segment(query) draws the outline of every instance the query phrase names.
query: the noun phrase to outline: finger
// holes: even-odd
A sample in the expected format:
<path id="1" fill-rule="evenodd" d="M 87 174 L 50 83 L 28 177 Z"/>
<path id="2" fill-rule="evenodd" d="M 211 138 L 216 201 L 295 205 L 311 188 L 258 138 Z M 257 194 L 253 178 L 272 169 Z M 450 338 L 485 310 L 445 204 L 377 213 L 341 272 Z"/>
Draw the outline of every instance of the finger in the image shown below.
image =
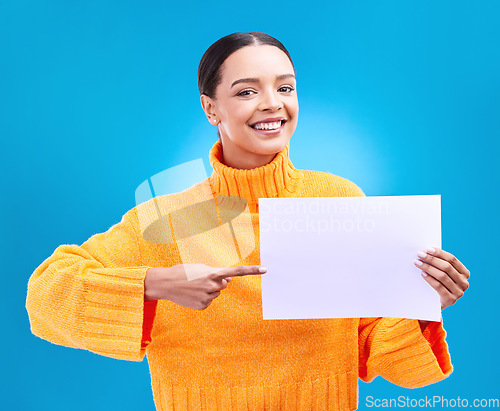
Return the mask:
<path id="1" fill-rule="evenodd" d="M 464 276 L 465 275 L 460 274 L 456 269 L 451 263 L 447 261 L 430 254 L 421 251 L 417 253 L 419 260 L 423 262 L 433 266 L 437 268 L 448 275 L 458 286 L 461 290 L 465 290 L 469 287 L 467 281 Z"/>
<path id="2" fill-rule="evenodd" d="M 427 249 L 427 253 L 431 255 L 446 261 L 450 263 L 459 273 L 464 275 L 466 280 L 470 277 L 470 271 L 452 254 L 441 249 L 437 247 L 431 247 Z"/>
<path id="3" fill-rule="evenodd" d="M 209 290 L 207 290 L 207 295 L 213 298 L 217 297 L 219 295 L 220 291 L 226 288 L 227 288 L 228 283 L 226 279 L 221 279 L 221 281 L 220 282 L 216 281 L 215 283 L 210 282 Z"/>
<path id="4" fill-rule="evenodd" d="M 441 304 L 441 310 L 455 303 L 457 299 L 451 292 L 438 281 L 430 275 L 423 275 L 426 273 L 422 272 L 421 276 L 437 291 L 440 296 Z"/>
<path id="5" fill-rule="evenodd" d="M 222 279 L 221 283 L 222 283 L 220 290 L 221 288 L 221 290 L 227 288 L 229 282 L 227 281 L 227 277 L 226 279 Z"/>
<path id="6" fill-rule="evenodd" d="M 216 292 L 208 293 L 209 298 L 214 299 L 220 295 L 220 291 L 214 291 Z"/>
<path id="7" fill-rule="evenodd" d="M 458 286 L 450 277 L 447 273 L 436 267 L 420 260 L 415 260 L 415 265 L 419 268 L 425 273 L 428 274 L 438 281 L 452 294 L 456 295 L 458 300 L 463 294 L 463 292 Z"/>
<path id="8" fill-rule="evenodd" d="M 212 279 L 219 280 L 224 278 L 237 276 L 256 275 L 261 275 L 267 271 L 266 267 L 257 266 L 238 266 L 236 267 L 231 267 L 223 269 L 215 273 L 210 274 L 208 277 Z M 262 269 L 265 271 L 260 271 Z"/>
<path id="9" fill-rule="evenodd" d="M 225 270 L 228 268 L 224 268 L 221 267 L 217 268 L 218 272 L 223 271 L 221 270 Z M 225 279 L 224 277 L 225 281 L 229 282 L 231 281 L 231 277 L 225 277 Z"/>

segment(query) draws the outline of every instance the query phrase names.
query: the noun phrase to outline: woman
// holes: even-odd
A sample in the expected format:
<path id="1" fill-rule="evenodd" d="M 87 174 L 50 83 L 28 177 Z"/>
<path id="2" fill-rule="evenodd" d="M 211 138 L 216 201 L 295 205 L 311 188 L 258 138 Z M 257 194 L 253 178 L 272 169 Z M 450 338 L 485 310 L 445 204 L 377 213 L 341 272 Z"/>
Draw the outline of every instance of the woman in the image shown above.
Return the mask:
<path id="1" fill-rule="evenodd" d="M 258 197 L 364 196 L 363 192 L 350 181 L 325 172 L 295 169 L 289 158 L 289 141 L 297 125 L 298 107 L 294 66 L 288 52 L 280 42 L 264 33 L 233 33 L 217 41 L 204 53 L 199 68 L 199 84 L 202 107 L 210 123 L 217 126 L 219 138 L 208 154 L 214 170 L 209 178 L 180 193 L 155 198 L 128 211 L 120 222 L 102 234 L 94 235 L 81 246 L 63 244 L 35 270 L 28 284 L 27 306 L 33 334 L 58 344 L 89 350 L 109 357 L 137 361 L 148 355 L 155 403 L 158 410 L 235 410 L 248 408 L 274 410 L 353 410 L 357 408 L 357 378 L 367 382 L 379 375 L 396 384 L 406 387 L 422 387 L 450 376 L 452 368 L 442 323 L 392 318 L 282 320 L 262 321 L 260 277 L 258 234 Z M 469 272 L 453 255 L 437 248 L 418 253 L 415 263 L 424 277 L 440 294 L 442 309 L 453 304 L 468 287 Z M 246 243 L 232 234 L 224 242 L 210 237 L 213 232 L 224 233 L 222 205 L 228 197 L 244 201 L 250 223 L 243 239 L 254 236 L 258 243 L 247 253 L 243 252 Z M 199 214 L 210 215 L 205 209 L 190 215 L 171 211 L 207 199 L 218 211 L 220 230 L 202 229 Z M 161 229 L 169 241 L 151 241 L 150 223 L 159 217 L 157 213 L 168 217 Z M 238 246 L 235 261 L 233 243 Z"/>

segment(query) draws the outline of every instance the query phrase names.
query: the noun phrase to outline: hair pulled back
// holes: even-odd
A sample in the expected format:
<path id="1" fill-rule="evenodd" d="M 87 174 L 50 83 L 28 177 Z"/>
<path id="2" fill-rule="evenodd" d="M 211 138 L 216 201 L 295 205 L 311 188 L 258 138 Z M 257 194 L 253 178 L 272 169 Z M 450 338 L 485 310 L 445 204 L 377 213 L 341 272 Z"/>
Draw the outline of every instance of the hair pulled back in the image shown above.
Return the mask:
<path id="1" fill-rule="evenodd" d="M 204 94 L 214 99 L 216 87 L 221 83 L 221 67 L 225 60 L 233 53 L 241 48 L 251 45 L 269 45 L 277 47 L 285 53 L 289 59 L 293 67 L 293 62 L 288 51 L 282 43 L 273 37 L 263 32 L 237 32 L 221 38 L 211 45 L 205 52 L 201 59 L 198 69 L 198 86 L 200 95 Z"/>

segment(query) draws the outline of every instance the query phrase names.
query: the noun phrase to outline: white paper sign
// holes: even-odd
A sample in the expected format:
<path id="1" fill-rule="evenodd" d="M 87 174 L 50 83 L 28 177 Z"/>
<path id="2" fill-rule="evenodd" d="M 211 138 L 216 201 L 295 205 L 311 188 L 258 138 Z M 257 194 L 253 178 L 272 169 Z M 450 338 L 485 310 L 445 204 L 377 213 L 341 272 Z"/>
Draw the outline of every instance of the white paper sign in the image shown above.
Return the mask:
<path id="1" fill-rule="evenodd" d="M 262 278 L 263 319 L 351 318 L 372 317 L 388 317 L 418 319 L 436 321 L 441 321 L 440 296 L 422 277 L 421 272 L 414 264 L 418 252 L 434 246 L 441 248 L 441 218 L 440 195 L 416 196 L 336 197 L 300 198 L 259 198 L 260 250 L 261 264 L 269 269 Z"/>

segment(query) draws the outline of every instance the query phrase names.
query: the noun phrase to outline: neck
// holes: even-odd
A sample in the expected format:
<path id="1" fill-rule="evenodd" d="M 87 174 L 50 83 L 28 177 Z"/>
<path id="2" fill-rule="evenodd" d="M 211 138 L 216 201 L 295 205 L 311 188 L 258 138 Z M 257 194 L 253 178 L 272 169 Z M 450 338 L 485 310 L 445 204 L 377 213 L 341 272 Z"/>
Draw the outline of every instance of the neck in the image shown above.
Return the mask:
<path id="1" fill-rule="evenodd" d="M 230 144 L 223 144 L 221 139 L 222 155 L 221 162 L 225 165 L 231 168 L 249 170 L 264 166 L 270 163 L 276 157 L 277 153 L 262 154 L 245 151 L 237 146 Z"/>
<path id="2" fill-rule="evenodd" d="M 223 150 L 222 157 L 222 163 L 232 168 L 237 169 L 243 169 L 248 170 L 253 169 L 264 166 L 270 163 L 275 157 L 276 153 L 268 155 L 249 156 L 247 155 L 243 158 L 238 158 L 237 156 L 233 156 L 227 155 Z M 235 159 L 234 161 L 231 159 Z"/>
<path id="3" fill-rule="evenodd" d="M 250 204 L 258 204 L 258 198 L 263 198 L 286 197 L 295 191 L 301 178 L 301 172 L 294 167 L 289 157 L 289 143 L 280 152 L 273 154 L 273 158 L 267 164 L 257 167 L 246 169 L 232 167 L 224 163 L 222 152 L 222 145 L 219 139 L 213 146 L 209 154 L 210 162 L 214 170 L 210 178 L 210 182 L 214 195 L 236 196 L 244 199 Z"/>

